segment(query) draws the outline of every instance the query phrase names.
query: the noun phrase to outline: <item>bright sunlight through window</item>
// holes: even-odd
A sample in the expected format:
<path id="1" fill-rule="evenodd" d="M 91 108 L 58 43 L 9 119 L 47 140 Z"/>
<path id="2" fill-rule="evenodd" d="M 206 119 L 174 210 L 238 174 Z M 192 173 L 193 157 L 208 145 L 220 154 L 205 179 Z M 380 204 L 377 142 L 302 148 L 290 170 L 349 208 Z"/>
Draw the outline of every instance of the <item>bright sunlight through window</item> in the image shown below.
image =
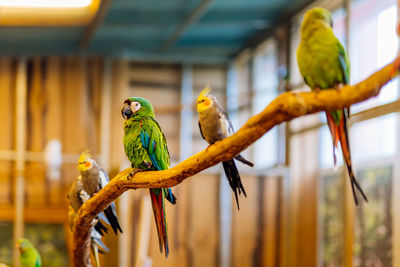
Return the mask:
<path id="1" fill-rule="evenodd" d="M 91 4 L 92 0 L 0 0 L 0 6 L 3 7 L 11 7 L 32 8 L 80 8 L 89 6 Z"/>

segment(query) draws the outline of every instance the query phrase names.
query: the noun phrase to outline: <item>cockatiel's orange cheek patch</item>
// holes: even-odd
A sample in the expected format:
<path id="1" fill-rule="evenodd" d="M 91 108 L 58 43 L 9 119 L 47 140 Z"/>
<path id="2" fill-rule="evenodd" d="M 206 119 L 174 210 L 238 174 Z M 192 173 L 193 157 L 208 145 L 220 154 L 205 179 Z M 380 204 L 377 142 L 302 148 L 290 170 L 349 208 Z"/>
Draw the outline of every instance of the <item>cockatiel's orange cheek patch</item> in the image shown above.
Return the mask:
<path id="1" fill-rule="evenodd" d="M 90 162 L 86 162 L 85 165 L 86 168 L 88 168 L 92 165 L 91 164 Z"/>
<path id="2" fill-rule="evenodd" d="M 204 102 L 204 103 L 206 106 L 210 105 L 211 102 L 207 97 Z"/>

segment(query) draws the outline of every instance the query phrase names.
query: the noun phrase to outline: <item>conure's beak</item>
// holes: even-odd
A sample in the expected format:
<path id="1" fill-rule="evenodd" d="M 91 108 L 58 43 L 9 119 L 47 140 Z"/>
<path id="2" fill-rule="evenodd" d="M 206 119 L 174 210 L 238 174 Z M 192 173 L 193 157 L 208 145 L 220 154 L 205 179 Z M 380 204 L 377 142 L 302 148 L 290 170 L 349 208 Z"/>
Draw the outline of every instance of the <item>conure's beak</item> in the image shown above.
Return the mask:
<path id="1" fill-rule="evenodd" d="M 134 113 L 133 112 L 131 109 L 130 105 L 127 103 L 125 103 L 121 110 L 121 113 L 124 119 L 128 119 L 132 117 Z"/>

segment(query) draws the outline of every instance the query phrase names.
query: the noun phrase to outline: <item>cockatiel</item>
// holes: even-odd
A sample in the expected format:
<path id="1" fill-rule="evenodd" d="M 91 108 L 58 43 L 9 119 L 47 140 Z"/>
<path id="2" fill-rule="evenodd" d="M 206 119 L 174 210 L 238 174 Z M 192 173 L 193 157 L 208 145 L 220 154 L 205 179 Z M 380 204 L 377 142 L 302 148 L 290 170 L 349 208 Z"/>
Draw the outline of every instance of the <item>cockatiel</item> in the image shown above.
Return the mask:
<path id="1" fill-rule="evenodd" d="M 29 240 L 22 238 L 17 241 L 16 245 L 19 250 L 20 254 L 20 263 L 22 267 L 41 267 L 41 258 L 39 252 L 37 251 Z"/>
<path id="2" fill-rule="evenodd" d="M 327 9 L 317 7 L 306 12 L 301 27 L 301 40 L 297 50 L 297 60 L 300 72 L 303 77 L 306 84 L 310 86 L 312 90 L 320 90 L 332 88 L 338 88 L 342 85 L 349 84 L 350 72 L 349 60 L 345 50 L 334 34 L 332 28 L 333 23 L 331 14 Z M 367 198 L 356 179 L 352 169 L 349 144 L 347 120 L 350 113 L 348 107 L 340 110 L 326 112 L 327 119 L 329 128 L 332 135 L 334 149 L 333 150 L 335 166 L 336 162 L 335 148 L 337 150 L 338 142 L 340 141 L 344 159 L 347 167 L 350 179 L 355 203 L 358 204 L 355 188 L 357 188 L 367 203 Z"/>
<path id="3" fill-rule="evenodd" d="M 92 196 L 101 190 L 105 186 L 108 184 L 109 180 L 107 172 L 93 159 L 91 157 L 88 151 L 83 151 L 78 161 L 78 169 L 81 174 L 81 180 L 83 185 L 83 189 L 91 196 Z M 114 203 L 112 203 L 103 211 L 115 234 L 117 234 L 119 230 L 122 234 L 122 230 L 119 224 L 118 219 L 116 212 L 116 208 Z"/>
<path id="4" fill-rule="evenodd" d="M 125 100 L 121 112 L 124 119 L 124 136 L 123 141 L 125 152 L 131 163 L 132 168 L 144 170 L 164 170 L 170 168 L 170 156 L 168 151 L 166 139 L 159 125 L 155 119 L 153 107 L 149 101 L 140 97 L 132 97 Z M 159 241 L 160 253 L 163 249 L 167 258 L 169 251 L 166 214 L 165 205 L 165 198 L 173 204 L 176 204 L 176 199 L 171 190 L 166 188 L 149 188 Z"/>
<path id="5" fill-rule="evenodd" d="M 73 212 L 73 216 L 77 213 L 82 204 L 87 201 L 90 197 L 87 192 L 83 189 L 83 185 L 81 180 L 81 176 L 78 176 L 74 181 L 71 186 L 70 189 L 68 196 L 69 202 Z M 101 212 L 96 218 L 97 222 L 94 227 L 99 233 L 99 234 L 104 235 L 108 230 L 106 226 L 100 222 L 99 218 L 100 218 L 109 225 L 109 221 L 104 216 Z M 73 218 L 69 218 L 71 219 L 70 224 L 71 222 L 73 227 Z M 69 215 L 72 217 L 71 213 Z M 73 230 L 71 226 L 71 231 Z"/>
<path id="6" fill-rule="evenodd" d="M 101 237 L 105 233 L 107 232 L 107 227 L 104 226 L 99 219 L 100 218 L 107 223 L 109 223 L 107 219 L 100 212 L 99 216 L 94 219 L 92 223 L 94 226 L 90 229 L 91 245 L 91 249 L 93 257 L 95 262 L 95 266 L 100 267 L 100 263 L 98 253 L 99 252 L 104 254 L 109 251 L 105 244 L 102 242 Z M 73 231 L 73 227 L 75 215 L 78 211 L 82 204 L 87 201 L 90 197 L 83 188 L 80 175 L 75 180 L 71 186 L 68 197 L 70 202 L 68 216 L 70 229 Z"/>
<path id="7" fill-rule="evenodd" d="M 226 113 L 215 97 L 210 94 L 211 90 L 208 86 L 203 89 L 197 99 L 196 108 L 199 114 L 199 127 L 201 135 L 210 145 L 227 137 L 234 133 L 233 126 Z M 222 162 L 222 164 L 229 184 L 235 195 L 237 206 L 239 210 L 238 194 L 243 193 L 246 198 L 247 196 L 241 181 L 241 178 L 237 169 L 234 159 Z M 255 165 L 238 154 L 235 159 L 251 167 Z"/>

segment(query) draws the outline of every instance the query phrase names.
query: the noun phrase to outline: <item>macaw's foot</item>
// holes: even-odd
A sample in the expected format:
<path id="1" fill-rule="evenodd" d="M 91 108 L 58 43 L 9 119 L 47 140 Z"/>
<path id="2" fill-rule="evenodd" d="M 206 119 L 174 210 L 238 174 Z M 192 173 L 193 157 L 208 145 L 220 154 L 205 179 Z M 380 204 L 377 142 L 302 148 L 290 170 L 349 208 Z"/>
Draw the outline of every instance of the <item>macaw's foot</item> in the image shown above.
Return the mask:
<path id="1" fill-rule="evenodd" d="M 136 168 L 132 168 L 132 171 L 128 174 L 127 178 L 129 179 L 127 180 L 132 180 L 132 179 L 136 173 L 143 171 L 143 170 Z"/>

